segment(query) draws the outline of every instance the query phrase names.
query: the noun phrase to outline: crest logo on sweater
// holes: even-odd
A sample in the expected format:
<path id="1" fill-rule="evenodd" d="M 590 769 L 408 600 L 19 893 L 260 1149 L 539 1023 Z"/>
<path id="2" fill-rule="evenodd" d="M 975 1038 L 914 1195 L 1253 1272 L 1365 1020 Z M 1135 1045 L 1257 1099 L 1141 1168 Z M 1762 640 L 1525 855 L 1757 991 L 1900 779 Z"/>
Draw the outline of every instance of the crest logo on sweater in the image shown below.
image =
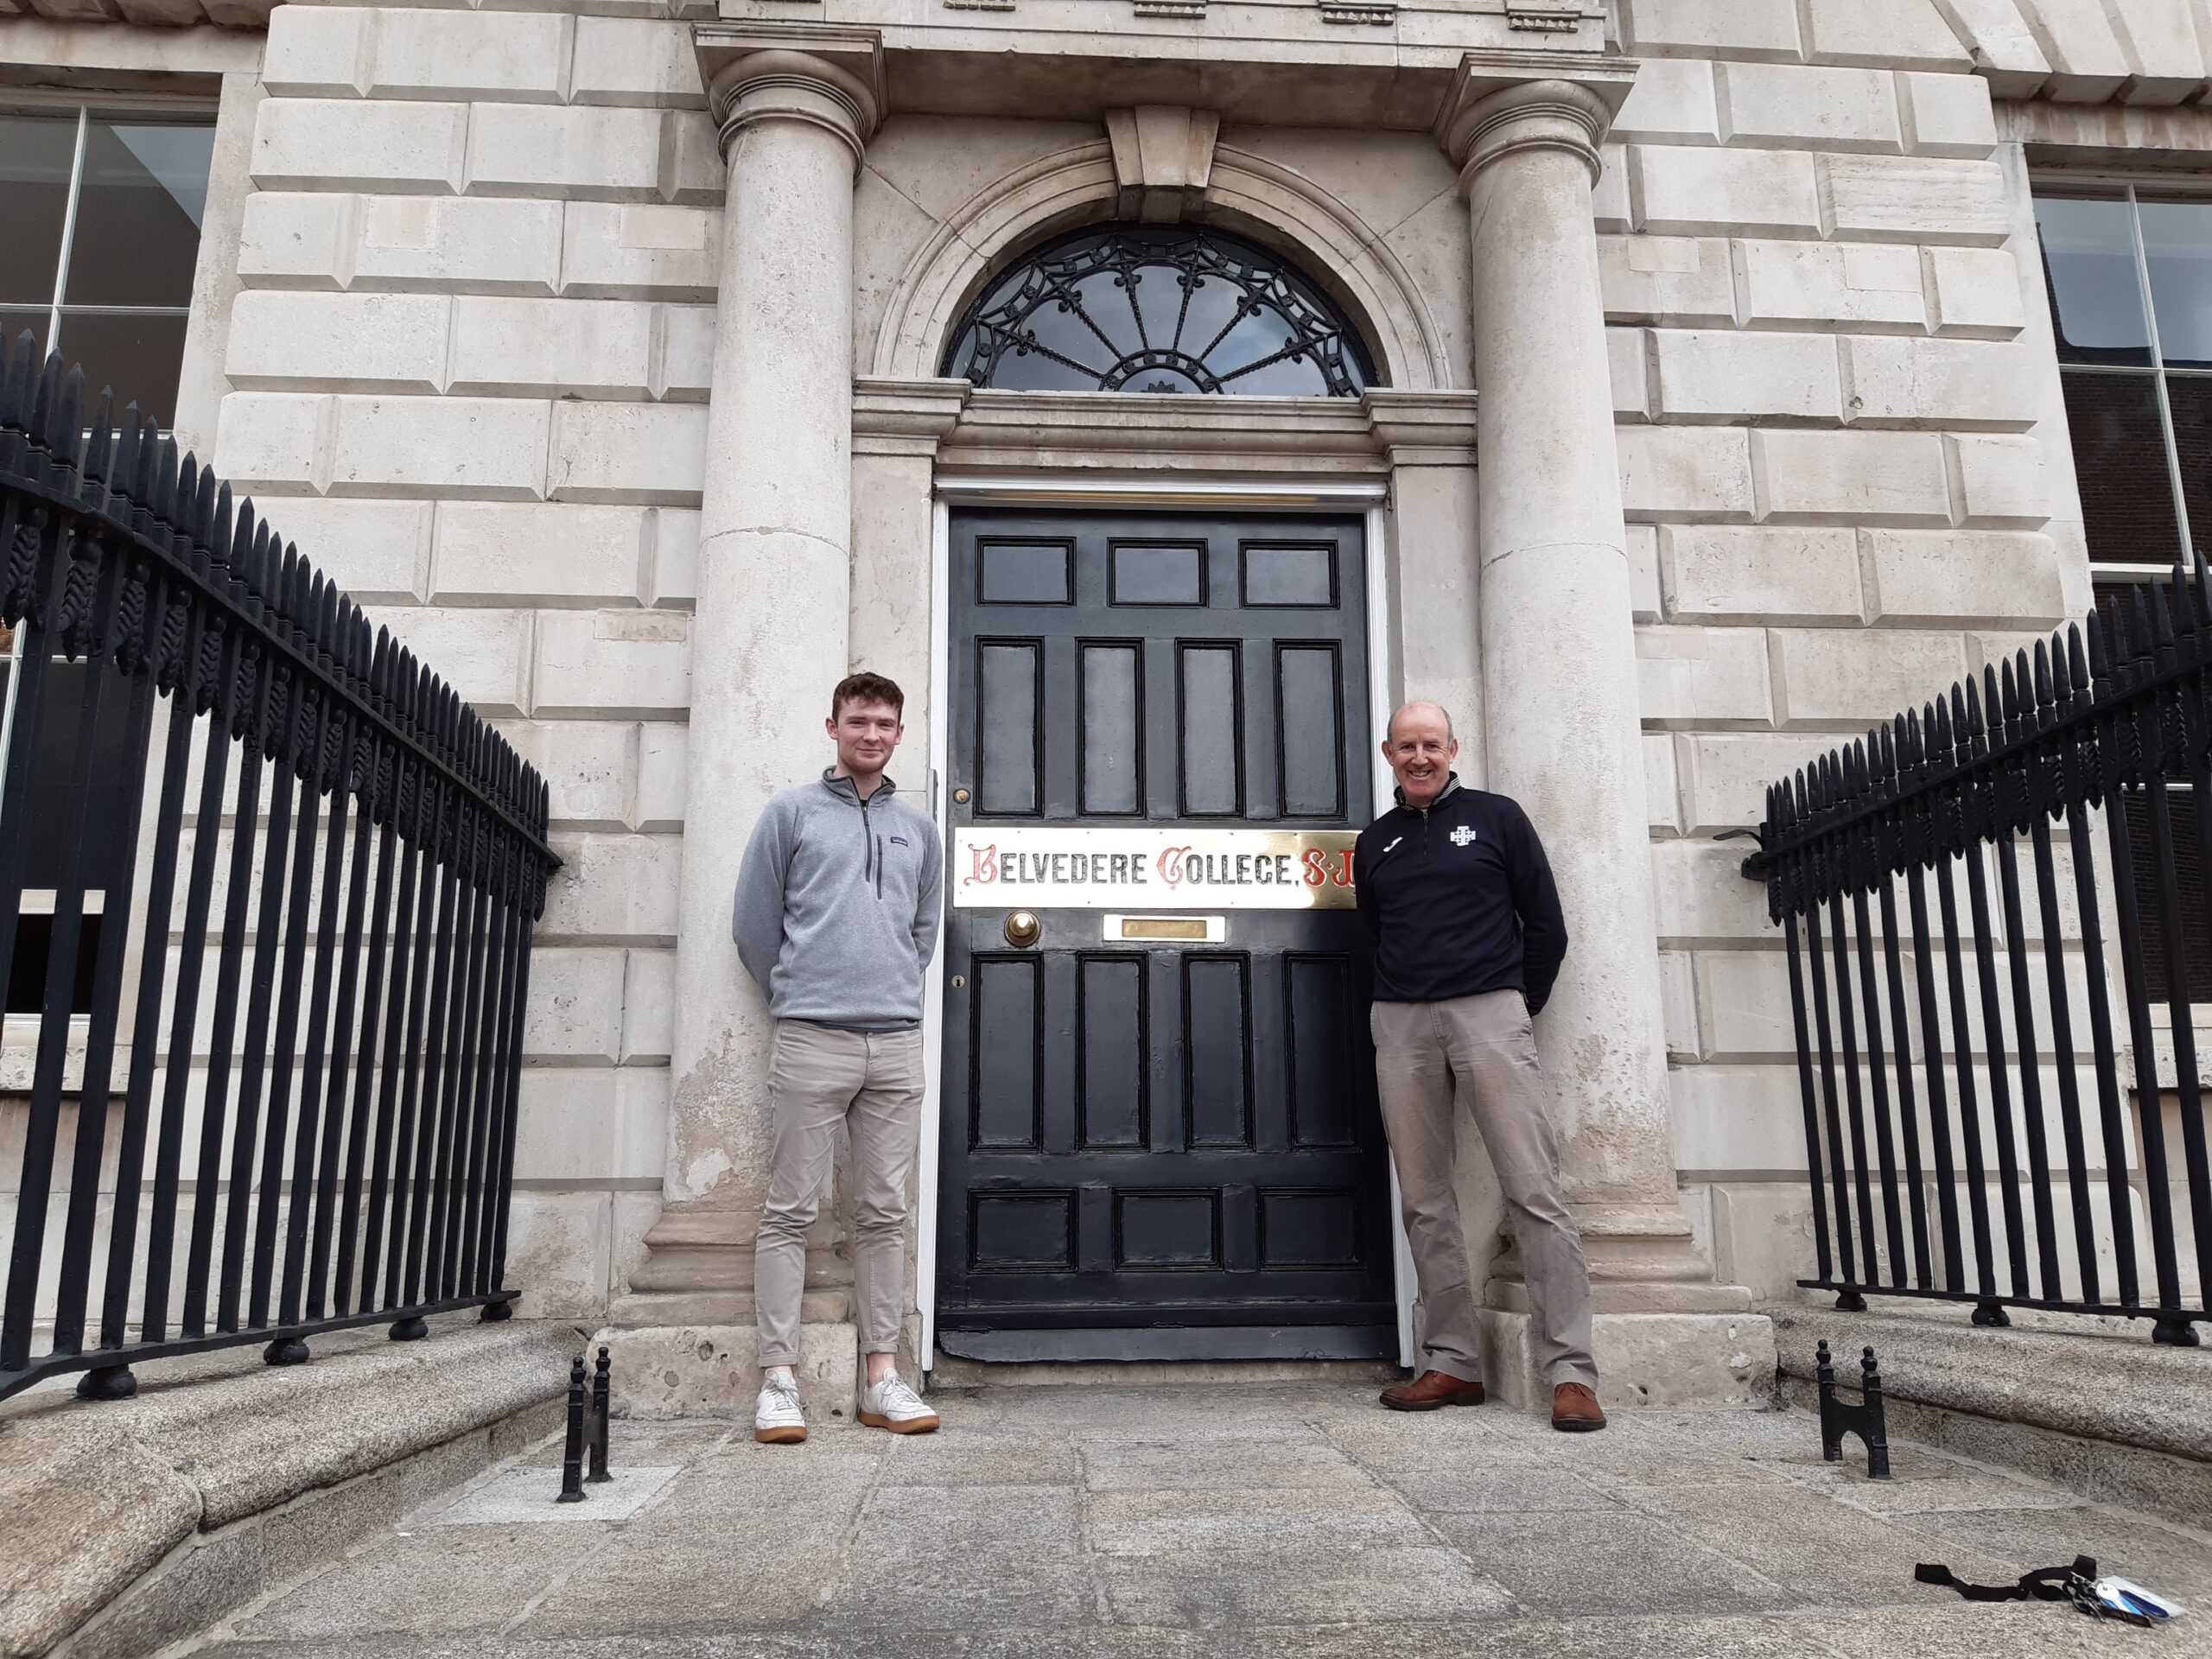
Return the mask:
<path id="1" fill-rule="evenodd" d="M 1454 845 L 1464 848 L 1478 840 L 1478 832 L 1472 828 L 1464 824 L 1455 828 L 1451 833 L 1449 838 Z"/>

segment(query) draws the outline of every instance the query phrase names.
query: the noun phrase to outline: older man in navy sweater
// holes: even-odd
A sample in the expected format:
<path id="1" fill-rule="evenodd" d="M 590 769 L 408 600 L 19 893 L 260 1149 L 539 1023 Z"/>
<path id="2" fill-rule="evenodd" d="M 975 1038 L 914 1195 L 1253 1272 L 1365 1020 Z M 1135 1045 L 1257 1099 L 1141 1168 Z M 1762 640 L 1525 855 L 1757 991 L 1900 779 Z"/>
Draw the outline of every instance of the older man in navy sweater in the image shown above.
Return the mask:
<path id="1" fill-rule="evenodd" d="M 1410 702 L 1394 713 L 1382 750 L 1398 780 L 1398 806 L 1362 831 L 1356 852 L 1358 906 L 1375 942 L 1375 999 L 1371 1013 L 1380 1097 L 1424 1309 L 1421 1369 L 1414 1380 L 1384 1391 L 1382 1403 L 1399 1411 L 1479 1404 L 1484 1399 L 1475 1302 L 1454 1183 L 1458 1108 L 1463 1102 L 1483 1136 L 1511 1214 L 1531 1308 L 1531 1343 L 1539 1373 L 1553 1385 L 1552 1427 L 1571 1432 L 1603 1428 L 1605 1421 L 1595 1398 L 1588 1273 L 1578 1231 L 1563 1202 L 1557 1149 L 1531 1027 L 1552 990 L 1567 943 L 1560 902 L 1541 843 L 1524 811 L 1510 798 L 1462 786 L 1450 766 L 1459 750 L 1446 713 L 1433 702 Z"/>

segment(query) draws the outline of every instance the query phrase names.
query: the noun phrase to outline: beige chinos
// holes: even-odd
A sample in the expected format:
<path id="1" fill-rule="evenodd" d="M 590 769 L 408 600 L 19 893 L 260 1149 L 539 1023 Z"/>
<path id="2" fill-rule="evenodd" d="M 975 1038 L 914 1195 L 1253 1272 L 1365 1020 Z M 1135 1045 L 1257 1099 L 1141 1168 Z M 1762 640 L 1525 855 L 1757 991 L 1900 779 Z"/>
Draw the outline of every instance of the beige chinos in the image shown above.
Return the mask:
<path id="1" fill-rule="evenodd" d="M 1563 1202 L 1556 1147 L 1528 1008 L 1521 991 L 1509 989 L 1433 1002 L 1374 1002 L 1371 1015 L 1382 1113 L 1400 1185 L 1402 1208 L 1424 1309 L 1421 1365 L 1468 1382 L 1483 1380 L 1477 1312 L 1455 1185 L 1458 1108 L 1463 1101 L 1485 1144 L 1510 1212 L 1527 1275 L 1533 1358 L 1548 1387 L 1568 1382 L 1596 1386 L 1587 1270 L 1578 1230 Z"/>
<path id="2" fill-rule="evenodd" d="M 925 1074 L 923 1036 L 918 1029 L 864 1033 L 788 1019 L 777 1021 L 771 1067 L 772 1135 L 768 1189 L 756 1245 L 755 1292 L 758 1363 L 762 1366 L 796 1366 L 805 1270 L 805 1236 L 832 1184 L 836 1127 L 842 1122 L 849 1131 L 855 1214 L 854 1262 L 860 1348 L 864 1354 L 896 1352 L 905 1300 L 903 1234 L 909 1216 L 908 1191 L 914 1166 Z"/>

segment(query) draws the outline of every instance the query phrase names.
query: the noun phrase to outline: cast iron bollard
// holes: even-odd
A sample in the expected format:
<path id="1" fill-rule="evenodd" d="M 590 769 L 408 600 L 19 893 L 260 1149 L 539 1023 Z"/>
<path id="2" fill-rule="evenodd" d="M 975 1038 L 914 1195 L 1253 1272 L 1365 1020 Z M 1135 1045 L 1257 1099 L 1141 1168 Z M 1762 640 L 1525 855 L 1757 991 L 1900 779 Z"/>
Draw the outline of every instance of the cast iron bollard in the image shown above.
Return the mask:
<path id="1" fill-rule="evenodd" d="M 1857 1406 L 1846 1405 L 1836 1398 L 1834 1373 L 1827 1341 L 1818 1343 L 1816 1373 L 1823 1454 L 1826 1461 L 1841 1460 L 1843 1435 L 1856 1432 L 1866 1447 L 1868 1478 L 1885 1480 L 1891 1478 L 1882 1389 L 1873 1349 L 1867 1345 L 1862 1351 L 1862 1399 Z"/>
<path id="2" fill-rule="evenodd" d="M 592 1423 L 590 1449 L 590 1471 L 587 1478 L 591 1484 L 609 1482 L 613 1478 L 607 1468 L 610 1379 L 609 1348 L 603 1344 L 599 1348 L 593 1385 Z"/>
<path id="3" fill-rule="evenodd" d="M 566 1503 L 583 1501 L 586 1497 L 582 1479 L 586 1398 L 584 1357 L 580 1354 L 573 1359 L 569 1387 L 568 1413 L 562 1488 L 556 1501 Z"/>

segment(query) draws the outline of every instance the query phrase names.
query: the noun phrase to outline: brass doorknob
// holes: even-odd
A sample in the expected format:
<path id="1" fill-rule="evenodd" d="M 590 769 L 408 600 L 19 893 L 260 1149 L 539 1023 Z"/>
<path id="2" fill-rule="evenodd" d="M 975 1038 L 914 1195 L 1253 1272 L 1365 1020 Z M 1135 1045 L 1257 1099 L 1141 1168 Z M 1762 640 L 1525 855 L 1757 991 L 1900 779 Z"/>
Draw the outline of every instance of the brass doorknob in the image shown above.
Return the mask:
<path id="1" fill-rule="evenodd" d="M 1034 913 L 1025 909 L 1010 913 L 1004 925 L 1004 936 L 1009 944 L 1018 948 L 1027 948 L 1035 944 L 1041 934 L 1041 924 Z"/>

